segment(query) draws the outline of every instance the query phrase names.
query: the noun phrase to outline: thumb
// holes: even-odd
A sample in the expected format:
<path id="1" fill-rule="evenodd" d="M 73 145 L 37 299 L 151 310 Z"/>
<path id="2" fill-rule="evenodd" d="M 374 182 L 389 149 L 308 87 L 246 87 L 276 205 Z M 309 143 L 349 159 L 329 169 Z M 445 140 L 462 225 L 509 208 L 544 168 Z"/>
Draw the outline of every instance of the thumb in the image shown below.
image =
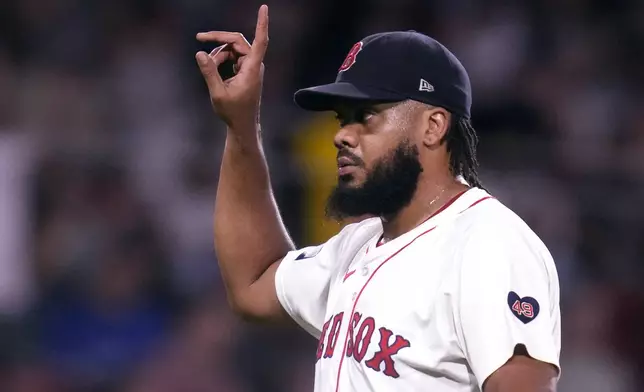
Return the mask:
<path id="1" fill-rule="evenodd" d="M 208 86 L 212 93 L 216 93 L 224 88 L 223 81 L 219 73 L 218 68 L 215 62 L 207 53 L 201 51 L 196 54 L 196 59 L 201 72 Z"/>

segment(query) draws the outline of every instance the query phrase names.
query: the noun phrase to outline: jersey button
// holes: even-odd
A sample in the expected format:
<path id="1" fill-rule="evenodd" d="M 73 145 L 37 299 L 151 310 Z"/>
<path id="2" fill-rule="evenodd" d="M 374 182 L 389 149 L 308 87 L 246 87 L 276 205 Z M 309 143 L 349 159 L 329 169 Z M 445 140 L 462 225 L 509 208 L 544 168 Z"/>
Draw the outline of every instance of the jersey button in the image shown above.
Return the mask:
<path id="1" fill-rule="evenodd" d="M 369 272 L 368 266 L 367 268 L 366 266 L 361 269 L 361 273 L 363 276 L 367 276 Z"/>

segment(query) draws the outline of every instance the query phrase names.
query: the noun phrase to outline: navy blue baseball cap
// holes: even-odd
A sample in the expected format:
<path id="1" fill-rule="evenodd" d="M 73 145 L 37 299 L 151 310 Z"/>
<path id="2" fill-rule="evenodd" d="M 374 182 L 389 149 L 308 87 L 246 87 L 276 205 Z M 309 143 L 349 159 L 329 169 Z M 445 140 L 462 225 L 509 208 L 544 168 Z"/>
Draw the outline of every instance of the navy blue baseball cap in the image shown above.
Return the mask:
<path id="1" fill-rule="evenodd" d="M 471 86 L 469 76 L 460 61 L 444 46 L 433 38 L 414 31 L 395 31 L 371 35 L 353 45 L 341 66 L 334 83 L 297 90 L 294 96 L 295 103 L 304 110 L 323 111 L 333 110 L 339 102 L 397 102 L 409 99 L 435 106 L 443 107 L 453 113 L 466 118 L 470 118 L 471 98 Z"/>

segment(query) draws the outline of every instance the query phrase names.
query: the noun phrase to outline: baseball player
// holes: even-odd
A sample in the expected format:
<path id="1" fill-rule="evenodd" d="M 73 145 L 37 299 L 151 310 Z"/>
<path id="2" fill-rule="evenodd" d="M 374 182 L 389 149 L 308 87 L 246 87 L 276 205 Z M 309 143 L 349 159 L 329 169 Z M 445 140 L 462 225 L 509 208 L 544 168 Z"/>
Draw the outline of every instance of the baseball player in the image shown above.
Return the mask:
<path id="1" fill-rule="evenodd" d="M 215 112 L 228 126 L 214 215 L 214 235 L 216 250 L 231 307 L 239 314 L 250 320 L 281 323 L 293 321 L 317 339 L 315 392 L 355 391 L 510 392 L 554 391 L 559 376 L 560 324 L 558 276 L 550 252 L 532 230 L 515 214 L 482 188 L 477 177 L 476 134 L 470 124 L 471 91 L 467 72 L 453 54 L 434 39 L 412 31 L 375 34 L 355 43 L 342 63 L 335 83 L 297 91 L 294 100 L 303 109 L 336 112 L 340 127 L 333 141 L 337 148 L 338 182 L 328 201 L 327 212 L 330 217 L 357 220 L 322 245 L 296 249 L 286 232 L 273 196 L 261 142 L 260 100 L 264 70 L 263 60 L 268 44 L 268 8 L 260 7 L 254 40 L 251 46 L 241 34 L 216 31 L 197 34 L 199 41 L 224 43 L 211 53 L 197 52 L 196 58 L 206 82 Z M 217 67 L 225 61 L 235 62 L 235 76 L 223 81 Z"/>

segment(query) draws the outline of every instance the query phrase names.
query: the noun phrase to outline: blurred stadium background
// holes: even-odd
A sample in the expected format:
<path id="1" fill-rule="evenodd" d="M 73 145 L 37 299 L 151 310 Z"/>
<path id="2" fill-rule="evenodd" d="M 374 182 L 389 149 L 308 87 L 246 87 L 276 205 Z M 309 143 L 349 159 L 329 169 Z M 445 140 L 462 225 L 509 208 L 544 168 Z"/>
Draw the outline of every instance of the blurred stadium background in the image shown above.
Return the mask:
<path id="1" fill-rule="evenodd" d="M 3 0 L 0 4 L 0 392 L 93 392 L 310 391 L 316 341 L 299 331 L 252 326 L 237 321 L 226 308 L 211 242 L 211 214 L 224 131 L 210 109 L 206 90 L 194 60 L 196 31 L 215 29 L 241 31 L 252 38 L 258 2 L 243 0 Z M 644 2 L 635 0 L 432 0 L 270 0 L 271 27 L 262 115 L 273 183 L 285 220 L 298 245 L 322 242 L 339 228 L 323 219 L 321 207 L 334 180 L 333 119 L 299 111 L 291 101 L 294 89 L 332 80 L 349 47 L 361 37 L 380 30 L 413 29 L 435 36 L 453 50 L 469 70 L 474 86 L 474 124 L 481 136 L 482 178 L 493 193 L 514 209 L 536 230 L 553 252 L 560 272 L 563 317 L 562 392 L 627 392 L 644 391 L 644 285 L 644 207 Z"/>

